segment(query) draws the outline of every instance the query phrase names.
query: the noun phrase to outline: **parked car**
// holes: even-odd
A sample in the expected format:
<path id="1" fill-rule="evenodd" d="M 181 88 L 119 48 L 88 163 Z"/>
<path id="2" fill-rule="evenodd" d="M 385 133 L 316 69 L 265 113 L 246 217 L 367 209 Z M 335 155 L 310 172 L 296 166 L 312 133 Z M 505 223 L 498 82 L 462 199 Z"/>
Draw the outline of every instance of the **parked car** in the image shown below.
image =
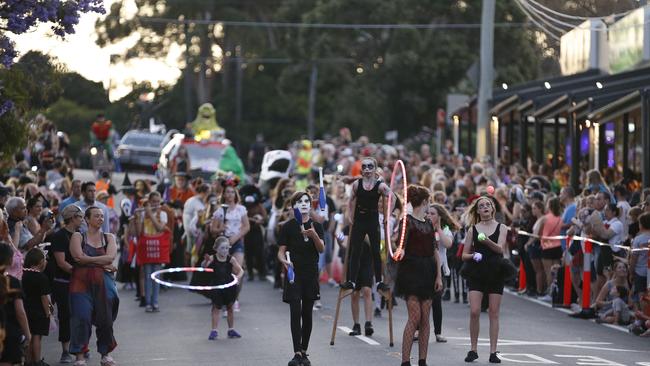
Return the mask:
<path id="1" fill-rule="evenodd" d="M 171 131 L 164 135 L 142 130 L 131 130 L 126 133 L 120 141 L 116 151 L 116 157 L 119 161 L 123 169 L 139 169 L 147 171 L 154 171 L 159 159 L 160 155 L 162 149 L 176 131 Z"/>

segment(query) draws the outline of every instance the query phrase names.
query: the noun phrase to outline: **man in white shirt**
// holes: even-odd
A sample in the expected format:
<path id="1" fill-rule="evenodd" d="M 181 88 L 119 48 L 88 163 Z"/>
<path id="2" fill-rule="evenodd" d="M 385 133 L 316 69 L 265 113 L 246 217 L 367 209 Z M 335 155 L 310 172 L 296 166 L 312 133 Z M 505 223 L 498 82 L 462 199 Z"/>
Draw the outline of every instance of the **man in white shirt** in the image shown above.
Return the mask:
<path id="1" fill-rule="evenodd" d="M 203 183 L 196 190 L 197 194 L 187 200 L 184 205 L 182 218 L 186 241 L 186 254 L 190 254 L 195 243 L 196 236 L 198 229 L 195 225 L 198 223 L 197 216 L 206 209 L 206 202 L 211 190 L 210 185 Z"/>
<path id="2" fill-rule="evenodd" d="M 623 225 L 624 233 L 625 238 L 628 235 L 629 223 L 627 218 L 629 211 L 631 208 L 630 204 L 627 202 L 628 192 L 627 188 L 621 184 L 615 186 L 614 191 L 614 195 L 620 212 L 619 219 Z"/>
<path id="3" fill-rule="evenodd" d="M 105 233 L 111 233 L 110 228 L 110 219 L 109 208 L 105 205 L 95 199 L 96 197 L 96 187 L 94 182 L 88 181 L 83 183 L 81 187 L 82 193 L 82 199 L 74 203 L 76 205 L 81 208 L 84 212 L 88 207 L 93 206 L 99 207 L 103 211 L 104 217 L 104 221 L 102 225 L 102 231 Z M 85 233 L 87 230 L 87 225 L 84 220 L 79 230 L 81 233 Z"/>

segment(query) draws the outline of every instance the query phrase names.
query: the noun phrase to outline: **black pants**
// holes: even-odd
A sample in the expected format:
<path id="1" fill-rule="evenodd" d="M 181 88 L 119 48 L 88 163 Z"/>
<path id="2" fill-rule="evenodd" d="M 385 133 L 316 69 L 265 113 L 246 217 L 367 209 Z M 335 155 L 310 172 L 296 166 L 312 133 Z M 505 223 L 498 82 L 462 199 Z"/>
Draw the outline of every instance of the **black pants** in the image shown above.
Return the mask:
<path id="1" fill-rule="evenodd" d="M 458 260 L 454 260 L 450 265 L 451 275 L 451 279 L 453 283 L 454 292 L 454 296 L 455 300 L 459 300 L 461 293 L 463 300 L 467 299 L 467 288 L 466 281 L 460 274 L 460 270 L 462 266 L 462 261 Z"/>
<path id="2" fill-rule="evenodd" d="M 519 251 L 520 253 L 520 260 L 523 260 L 524 269 L 526 276 L 526 290 L 536 291 L 536 280 L 535 271 L 529 256 L 524 246 L 521 246 Z"/>
<path id="3" fill-rule="evenodd" d="M 258 227 L 256 232 L 251 231 L 245 236 L 244 243 L 244 252 L 246 265 L 250 279 L 252 279 L 254 274 L 254 269 L 258 270 L 258 275 L 263 279 L 266 275 L 264 255 L 264 246 L 262 234 Z"/>
<path id="4" fill-rule="evenodd" d="M 293 346 L 294 352 L 306 352 L 308 348 L 310 338 L 312 330 L 312 314 L 314 302 L 313 300 L 293 301 L 290 304 L 290 322 Z"/>
<path id="5" fill-rule="evenodd" d="M 443 291 L 434 292 L 432 300 L 432 312 L 434 328 L 434 335 L 441 335 L 442 321 L 442 295 Z"/>
<path id="6" fill-rule="evenodd" d="M 52 293 L 57 306 L 59 326 L 59 334 L 58 338 L 59 342 L 69 342 L 71 337 L 70 332 L 70 308 L 69 287 L 69 283 L 65 283 L 56 281 L 53 281 L 52 286 Z"/>
<path id="7" fill-rule="evenodd" d="M 352 226 L 352 230 L 350 238 L 350 247 L 351 247 L 348 279 L 356 283 L 359 272 L 365 236 L 367 235 L 370 243 L 370 253 L 372 258 L 374 273 L 376 282 L 382 282 L 382 266 L 380 250 L 380 231 L 378 217 L 370 219 L 357 219 Z"/>

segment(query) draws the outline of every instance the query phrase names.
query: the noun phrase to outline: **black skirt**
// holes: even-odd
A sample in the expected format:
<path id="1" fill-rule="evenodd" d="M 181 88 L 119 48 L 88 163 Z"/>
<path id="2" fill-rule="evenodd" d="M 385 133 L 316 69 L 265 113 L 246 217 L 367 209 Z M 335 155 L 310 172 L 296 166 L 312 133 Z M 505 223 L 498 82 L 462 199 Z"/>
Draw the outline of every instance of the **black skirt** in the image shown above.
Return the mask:
<path id="1" fill-rule="evenodd" d="M 237 296 L 237 285 L 224 289 L 218 289 L 209 291 L 209 295 L 208 296 L 211 300 L 213 305 L 217 307 L 228 306 L 232 305 L 235 301 Z"/>
<path id="2" fill-rule="evenodd" d="M 314 301 L 320 299 L 320 289 L 318 276 L 317 274 L 313 276 L 302 276 L 296 275 L 293 284 L 289 283 L 287 276 L 285 276 L 283 288 L 283 294 L 282 299 L 284 303 L 289 303 L 296 301 Z"/>
<path id="3" fill-rule="evenodd" d="M 400 297 L 406 299 L 411 296 L 416 296 L 420 300 L 432 299 L 435 288 L 435 282 L 437 274 L 435 257 L 405 256 L 402 261 L 398 262 L 398 266 L 395 287 L 395 294 Z"/>

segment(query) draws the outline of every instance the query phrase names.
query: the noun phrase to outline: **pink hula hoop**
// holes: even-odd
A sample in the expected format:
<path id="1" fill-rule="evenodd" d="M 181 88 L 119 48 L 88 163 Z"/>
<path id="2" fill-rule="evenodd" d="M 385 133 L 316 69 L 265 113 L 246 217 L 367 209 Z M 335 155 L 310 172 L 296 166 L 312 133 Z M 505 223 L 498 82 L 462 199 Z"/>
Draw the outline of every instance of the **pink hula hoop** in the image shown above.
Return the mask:
<path id="1" fill-rule="evenodd" d="M 399 255 L 404 249 L 404 244 L 407 219 L 406 205 L 407 201 L 407 195 L 406 172 L 404 164 L 402 160 L 397 160 L 395 164 L 391 175 L 390 186 L 391 195 L 389 193 L 385 215 L 386 224 L 385 229 L 385 241 L 390 255 L 394 260 L 398 261 Z M 400 235 L 398 239 L 399 246 L 397 250 L 393 253 L 391 242 L 391 234 L 390 221 L 389 219 L 391 214 L 390 209 L 392 205 L 392 198 L 396 183 L 396 177 L 400 172 L 403 184 L 402 205 L 401 219 L 400 220 L 402 225 Z"/>

